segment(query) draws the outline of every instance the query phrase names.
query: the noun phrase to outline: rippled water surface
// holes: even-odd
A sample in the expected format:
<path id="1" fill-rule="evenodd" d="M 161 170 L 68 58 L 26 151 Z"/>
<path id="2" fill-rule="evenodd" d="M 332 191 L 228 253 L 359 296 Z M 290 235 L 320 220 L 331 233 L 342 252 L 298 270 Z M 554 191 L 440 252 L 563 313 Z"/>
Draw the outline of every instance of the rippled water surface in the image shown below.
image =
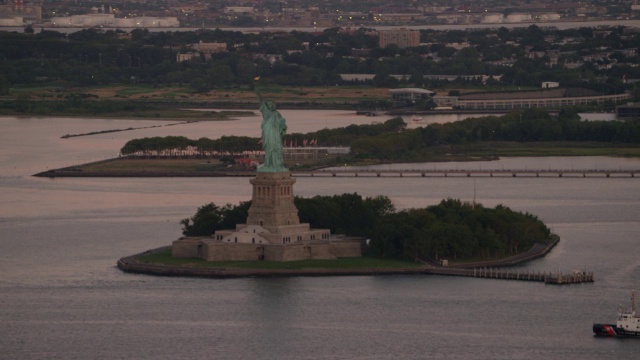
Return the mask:
<path id="1" fill-rule="evenodd" d="M 571 271 L 578 268 L 596 272 L 596 283 L 566 286 L 546 286 L 539 283 L 430 276 L 384 276 L 218 280 L 159 277 L 125 274 L 114 267 L 117 258 L 169 243 L 180 235 L 179 220 L 192 215 L 198 206 L 210 201 L 221 204 L 250 199 L 249 179 L 40 179 L 29 175 L 46 169 L 113 156 L 129 138 L 172 134 L 193 137 L 221 134 L 258 135 L 257 116 L 226 122 L 189 124 L 60 140 L 60 135 L 159 123 L 146 121 L 13 118 L 0 118 L 0 347 L 3 359 L 167 359 L 186 358 L 253 359 L 636 359 L 640 353 L 640 341 L 593 338 L 591 323 L 614 321 L 619 303 L 627 304 L 631 288 L 640 289 L 640 178 L 298 178 L 294 188 L 298 195 L 307 196 L 355 192 L 365 196 L 388 195 L 398 208 L 428 206 L 450 196 L 470 201 L 475 194 L 477 201 L 489 206 L 500 204 L 538 215 L 561 237 L 561 242 L 547 257 L 522 266 L 523 270 Z M 339 112 L 283 113 L 295 133 L 378 120 Z M 510 166 L 585 166 L 640 168 L 639 160 L 602 158 L 503 159 Z M 496 166 L 496 162 L 457 166 Z"/>

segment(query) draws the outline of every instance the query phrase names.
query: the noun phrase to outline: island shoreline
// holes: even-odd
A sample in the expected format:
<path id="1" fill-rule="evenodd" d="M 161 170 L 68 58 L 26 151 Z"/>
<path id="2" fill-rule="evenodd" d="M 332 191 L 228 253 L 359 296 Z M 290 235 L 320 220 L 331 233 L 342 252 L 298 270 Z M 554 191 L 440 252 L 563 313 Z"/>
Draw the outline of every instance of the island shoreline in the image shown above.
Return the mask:
<path id="1" fill-rule="evenodd" d="M 538 246 L 534 245 L 529 251 L 509 257 L 497 260 L 452 265 L 447 267 L 428 265 L 406 268 L 373 268 L 351 269 L 272 269 L 224 268 L 198 268 L 191 266 L 184 266 L 144 263 L 140 261 L 141 257 L 157 253 L 171 248 L 171 246 L 164 246 L 121 258 L 117 262 L 116 266 L 123 272 L 130 273 L 160 276 L 194 277 L 220 279 L 258 277 L 262 278 L 287 277 L 348 276 L 410 275 L 423 275 L 466 276 L 460 274 L 460 270 L 479 268 L 497 268 L 517 266 L 545 256 L 557 245 L 560 239 L 554 234 L 552 241 L 548 244 Z"/>

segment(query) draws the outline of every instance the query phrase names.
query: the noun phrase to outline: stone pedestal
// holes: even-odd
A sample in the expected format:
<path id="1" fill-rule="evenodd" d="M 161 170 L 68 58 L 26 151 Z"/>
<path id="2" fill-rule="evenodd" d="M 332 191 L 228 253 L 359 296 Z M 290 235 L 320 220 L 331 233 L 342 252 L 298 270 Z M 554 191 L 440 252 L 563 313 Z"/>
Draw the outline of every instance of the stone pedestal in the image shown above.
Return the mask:
<path id="1" fill-rule="evenodd" d="M 257 172 L 255 178 L 250 180 L 253 187 L 252 204 L 249 210 L 246 224 L 236 224 L 236 230 L 219 230 L 210 238 L 182 238 L 173 242 L 172 249 L 174 257 L 197 257 L 210 261 L 246 261 L 255 260 L 288 261 L 311 259 L 335 259 L 339 257 L 360 257 L 362 241 L 358 239 L 337 239 L 332 237 L 329 229 L 311 229 L 309 223 L 301 223 L 294 202 L 293 184 L 297 181 L 288 172 Z"/>
<path id="2" fill-rule="evenodd" d="M 271 232 L 279 232 L 277 227 L 297 225 L 300 224 L 297 209 L 294 204 L 293 184 L 296 180 L 292 178 L 290 172 L 282 172 L 264 173 L 258 172 L 256 178 L 249 180 L 253 186 L 252 204 L 248 212 L 247 225 L 256 225 L 261 226 Z"/>

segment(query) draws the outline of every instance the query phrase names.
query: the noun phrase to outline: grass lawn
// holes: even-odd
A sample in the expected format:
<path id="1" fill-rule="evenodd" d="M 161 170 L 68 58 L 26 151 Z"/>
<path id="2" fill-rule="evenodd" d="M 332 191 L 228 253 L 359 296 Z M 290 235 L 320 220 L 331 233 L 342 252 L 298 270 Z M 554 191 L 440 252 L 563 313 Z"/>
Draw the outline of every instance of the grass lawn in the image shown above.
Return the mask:
<path id="1" fill-rule="evenodd" d="M 142 171 L 151 172 L 191 172 L 207 170 L 222 170 L 227 169 L 218 160 L 212 159 L 207 160 L 203 159 L 117 159 L 112 161 L 92 163 L 80 166 L 84 171 L 91 172 L 138 172 Z"/>
<path id="2" fill-rule="evenodd" d="M 80 169 L 84 172 L 104 173 L 115 172 L 129 172 L 134 173 L 143 172 L 159 172 L 182 173 L 187 174 L 192 172 L 211 171 L 223 172 L 244 171 L 252 171 L 245 168 L 230 168 L 215 158 L 209 159 L 140 159 L 116 158 L 109 161 L 105 161 L 78 165 L 73 168 Z M 285 166 L 294 171 L 307 169 L 324 166 L 335 166 L 335 155 L 318 160 L 310 159 L 298 159 L 285 162 Z"/>
<path id="3" fill-rule="evenodd" d="M 356 258 L 340 258 L 336 260 L 305 260 L 284 262 L 268 261 L 239 261 L 209 262 L 201 259 L 185 258 L 171 258 L 171 249 L 167 249 L 158 253 L 141 257 L 139 258 L 139 262 L 153 264 L 183 266 L 192 267 L 215 268 L 267 269 L 265 270 L 291 270 L 314 269 L 355 269 L 400 268 L 410 268 L 421 267 L 421 264 L 413 262 L 390 259 L 379 259 L 366 257 Z"/>

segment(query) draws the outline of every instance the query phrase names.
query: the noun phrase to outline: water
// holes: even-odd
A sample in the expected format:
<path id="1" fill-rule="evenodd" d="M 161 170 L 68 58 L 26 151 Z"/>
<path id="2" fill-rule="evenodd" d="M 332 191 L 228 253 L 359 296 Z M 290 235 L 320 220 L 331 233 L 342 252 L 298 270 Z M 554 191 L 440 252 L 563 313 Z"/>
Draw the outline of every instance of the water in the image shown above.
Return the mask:
<path id="1" fill-rule="evenodd" d="M 53 359 L 122 358 L 153 359 L 198 358 L 235 359 L 595 359 L 607 358 L 636 359 L 640 349 L 640 341 L 593 338 L 591 323 L 614 321 L 618 304 L 627 304 L 630 289 L 640 289 L 640 261 L 637 236 L 640 231 L 640 184 L 638 178 L 474 178 L 297 178 L 295 193 L 308 196 L 356 192 L 365 196 L 388 195 L 398 208 L 428 206 L 450 196 L 470 201 L 475 191 L 477 200 L 487 206 L 501 204 L 538 215 L 560 235 L 562 241 L 547 257 L 522 266 L 524 270 L 563 270 L 585 269 L 596 272 L 596 283 L 556 287 L 538 283 L 430 276 L 384 276 L 219 280 L 154 277 L 121 273 L 115 266 L 117 258 L 167 244 L 180 235 L 179 220 L 193 214 L 197 207 L 210 200 L 220 204 L 250 199 L 249 179 L 42 179 L 29 176 L 37 171 L 114 155 L 128 139 L 169 133 L 194 137 L 213 134 L 258 136 L 258 117 L 249 117 L 235 121 L 193 124 L 66 139 L 59 139 L 64 134 L 159 123 L 127 120 L 0 118 L 0 345 L 3 359 Z M 380 120 L 330 112 L 284 113 L 291 131 L 304 132 L 317 128 L 343 126 L 351 122 Z M 639 160 L 602 158 L 503 159 L 504 166 L 603 166 L 640 168 Z M 495 164 L 485 162 L 457 165 L 487 168 Z"/>

